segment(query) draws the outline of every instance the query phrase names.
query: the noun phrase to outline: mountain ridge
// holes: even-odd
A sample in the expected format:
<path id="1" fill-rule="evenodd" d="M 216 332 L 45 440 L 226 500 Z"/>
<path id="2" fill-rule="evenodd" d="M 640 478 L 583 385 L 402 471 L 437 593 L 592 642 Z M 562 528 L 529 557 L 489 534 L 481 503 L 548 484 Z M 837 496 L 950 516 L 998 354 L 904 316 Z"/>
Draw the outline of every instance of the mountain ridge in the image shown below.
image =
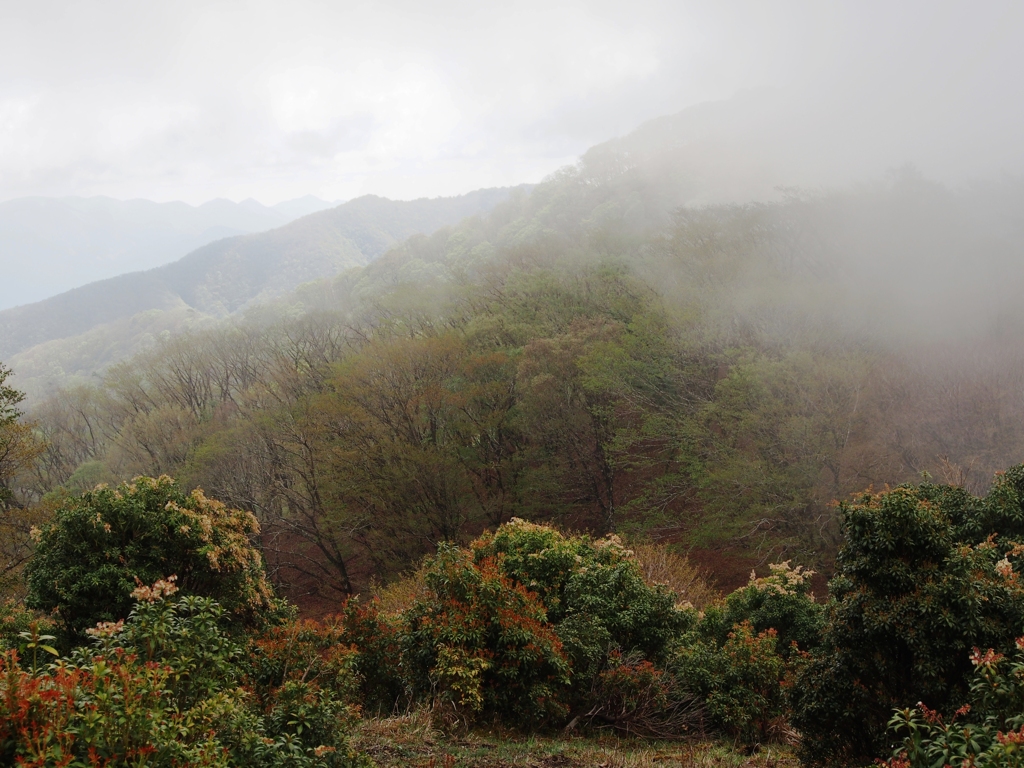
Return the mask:
<path id="1" fill-rule="evenodd" d="M 143 199 L 120 200 L 103 196 L 86 197 L 23 197 L 0 202 L 0 260 L 4 262 L 6 280 L 0 286 L 0 310 L 25 305 L 57 295 L 73 288 L 133 270 L 142 270 L 160 266 L 212 241 L 231 236 L 270 230 L 308 214 L 338 205 L 310 196 L 267 206 L 251 199 L 237 203 L 224 199 L 213 199 L 197 206 L 178 201 L 160 203 Z"/>
<path id="2" fill-rule="evenodd" d="M 39 345 L 81 336 L 100 326 L 115 324 L 124 329 L 129 318 L 147 313 L 192 310 L 200 317 L 222 318 L 258 302 L 284 294 L 305 282 L 334 275 L 349 268 L 364 265 L 414 234 L 427 233 L 487 210 L 508 198 L 516 188 L 491 188 L 456 197 L 398 201 L 368 195 L 327 210 L 314 213 L 266 232 L 233 236 L 209 243 L 166 265 L 96 281 L 38 302 L 0 311 L 0 359 L 9 360 Z M 129 331 L 145 338 L 151 318 Z M 119 348 L 133 348 L 121 340 L 114 345 Z M 166 322 L 158 323 L 166 331 Z"/>

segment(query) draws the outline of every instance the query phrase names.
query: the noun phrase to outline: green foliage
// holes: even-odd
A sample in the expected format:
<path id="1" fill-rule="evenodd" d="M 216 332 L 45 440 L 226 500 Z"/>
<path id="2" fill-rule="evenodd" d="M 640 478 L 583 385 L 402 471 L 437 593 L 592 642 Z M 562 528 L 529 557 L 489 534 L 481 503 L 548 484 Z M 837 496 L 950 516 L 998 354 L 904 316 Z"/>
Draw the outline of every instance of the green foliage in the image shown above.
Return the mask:
<path id="1" fill-rule="evenodd" d="M 20 570 L 32 550 L 28 532 L 37 515 L 34 511 L 24 509 L 30 495 L 24 492 L 23 481 L 44 449 L 44 445 L 35 434 L 32 423 L 23 422 L 20 407 L 26 396 L 7 382 L 13 372 L 0 361 L 0 600 L 19 592 Z"/>
<path id="2" fill-rule="evenodd" d="M 477 560 L 471 552 L 443 544 L 426 569 L 426 594 L 404 614 L 407 625 L 404 656 L 409 682 L 416 697 L 433 696 L 469 717 L 478 713 L 498 715 L 510 723 L 533 723 L 564 714 L 563 698 L 569 682 L 570 665 L 562 651 L 562 644 L 546 620 L 543 606 L 534 594 L 502 573 L 496 559 L 487 557 Z"/>
<path id="3" fill-rule="evenodd" d="M 786 716 L 783 684 L 787 669 L 785 660 L 778 651 L 777 633 L 773 628 L 757 633 L 748 620 L 734 626 L 721 646 L 712 639 L 703 639 L 693 636 L 682 642 L 670 664 L 670 668 L 704 703 L 710 720 L 718 729 L 748 744 L 767 743 L 775 736 L 771 729 Z"/>
<path id="4" fill-rule="evenodd" d="M 126 621 L 103 623 L 86 632 L 96 639 L 95 644 L 102 652 L 116 647 L 136 657 L 140 662 L 157 664 L 170 670 L 169 689 L 174 706 L 183 710 L 193 707 L 226 687 L 232 687 L 238 680 L 238 666 L 244 656 L 243 647 L 228 635 L 228 618 L 224 609 L 212 599 L 186 595 L 173 602 L 164 598 L 176 591 L 168 582 L 157 582 L 157 589 L 146 594 L 136 590 L 139 599 Z"/>
<path id="5" fill-rule="evenodd" d="M 696 493 L 705 508 L 700 530 L 694 533 L 698 541 L 712 541 L 749 532 L 753 527 L 773 522 L 773 540 L 795 549 L 812 552 L 821 547 L 821 531 L 805 529 L 810 520 L 827 512 L 827 505 L 848 487 L 849 443 L 861 421 L 859 403 L 867 376 L 870 354 L 853 346 L 843 353 L 798 345 L 788 348 L 746 345 L 726 350 L 719 358 L 720 370 L 725 373 L 702 408 L 683 423 L 684 451 L 691 452 Z"/>
<path id="6" fill-rule="evenodd" d="M 8 600 L 0 604 L 0 652 L 11 650 L 20 650 L 23 657 L 25 652 L 23 635 L 27 632 L 37 632 L 41 634 L 50 634 L 55 632 L 57 628 L 55 623 L 51 618 L 40 612 L 27 609 L 20 601 Z"/>
<path id="7" fill-rule="evenodd" d="M 472 544 L 475 559 L 480 562 L 493 558 L 504 575 L 537 595 L 545 607 L 547 619 L 555 628 L 573 665 L 575 686 L 586 688 L 614 649 L 626 654 L 639 653 L 651 662 L 660 660 L 668 646 L 687 624 L 687 614 L 677 608 L 675 595 L 665 587 L 647 585 L 634 555 L 615 536 L 594 540 L 587 536 L 566 536 L 554 528 L 515 519 L 492 534 L 486 534 Z"/>
<path id="8" fill-rule="evenodd" d="M 970 657 L 974 670 L 970 686 L 970 702 L 961 707 L 947 719 L 939 712 L 920 702 L 917 707 L 897 710 L 889 721 L 890 732 L 903 740 L 886 765 L 905 768 L 931 768 L 936 765 L 947 765 L 957 768 L 964 766 L 984 766 L 988 768 L 1012 768 L 1024 764 L 1024 637 L 1016 639 L 1016 651 L 1012 659 L 991 649 L 984 652 L 975 648 Z"/>
<path id="9" fill-rule="evenodd" d="M 342 625 L 344 642 L 350 644 L 356 651 L 353 664 L 360 683 L 360 699 L 365 709 L 376 713 L 389 714 L 401 710 L 409 701 L 409 689 L 400 664 L 395 661 L 401 658 L 403 625 L 400 617 L 386 616 L 380 612 L 376 601 L 366 605 L 361 605 L 356 597 L 347 601 L 339 621 Z"/>
<path id="10" fill-rule="evenodd" d="M 77 496 L 66 495 L 57 507 L 54 521 L 38 531 L 35 555 L 27 569 L 29 590 L 28 605 L 41 610 L 55 611 L 71 642 L 82 640 L 85 630 L 102 621 L 111 622 L 128 617 L 136 587 L 175 575 L 178 587 L 187 593 L 211 597 L 220 601 L 234 618 L 250 620 L 271 607 L 271 591 L 264 572 L 261 556 L 249 540 L 260 531 L 254 516 L 208 499 L 198 490 L 185 494 L 171 478 L 139 478 L 114 488 L 100 487 Z"/>
<path id="11" fill-rule="evenodd" d="M 920 700 L 947 714 L 965 696 L 970 668 L 967 655 L 973 646 L 1009 649 L 1024 620 L 1024 591 L 1015 571 L 1024 548 L 1013 539 L 1022 535 L 1024 471 L 1017 466 L 1001 477 L 987 497 L 977 499 L 958 488 L 926 484 L 916 487 L 903 486 L 880 494 L 865 494 L 855 503 L 841 506 L 846 543 L 839 553 L 822 643 L 807 661 L 792 690 L 795 726 L 803 733 L 804 759 L 816 764 L 837 764 L 877 757 L 885 750 L 885 728 L 892 710 L 910 707 Z"/>
<path id="12" fill-rule="evenodd" d="M 11 369 L 0 363 L 0 425 L 7 426 L 16 422 L 22 414 L 18 406 L 24 401 L 25 397 L 24 393 L 9 385 L 7 381 L 12 373 Z"/>
<path id="13" fill-rule="evenodd" d="M 824 606 L 813 599 L 810 591 L 812 571 L 790 566 L 790 560 L 781 563 L 769 565 L 770 575 L 759 578 L 752 572 L 750 583 L 728 595 L 723 602 L 709 607 L 704 613 L 696 629 L 698 635 L 722 645 L 733 628 L 743 622 L 749 622 L 755 632 L 760 633 L 772 629 L 776 634 L 779 652 L 788 660 L 794 652 L 793 643 L 802 651 L 808 651 L 818 646 L 824 625 Z"/>
<path id="14" fill-rule="evenodd" d="M 810 593 L 810 578 L 814 573 L 786 562 L 769 565 L 770 575 L 759 578 L 752 572 L 750 583 L 700 612 L 690 611 L 695 620 L 691 629 L 679 639 L 668 667 L 704 704 L 713 727 L 748 744 L 763 743 L 780 738 L 788 713 L 785 693 L 796 668 L 802 663 L 801 653 L 818 646 L 824 622 L 824 611 Z"/>
<path id="15" fill-rule="evenodd" d="M 335 618 L 319 622 L 311 620 L 297 620 L 269 628 L 252 640 L 245 666 L 248 677 L 257 695 L 262 698 L 289 682 L 312 682 L 340 702 L 354 704 L 359 698 L 359 676 L 356 663 L 358 654 L 351 642 L 347 626 Z"/>
<path id="16" fill-rule="evenodd" d="M 332 652 L 325 661 L 310 651 L 304 627 L 297 627 L 301 648 L 285 647 L 284 669 L 296 658 L 311 662 L 299 673 L 266 674 L 280 649 L 275 636 L 256 642 L 259 657 L 249 665 L 242 648 L 223 631 L 225 611 L 211 599 L 189 596 L 170 602 L 174 584 L 163 582 L 146 589 L 127 620 L 99 625 L 91 633 L 96 640 L 93 649 L 80 648 L 45 671 L 20 669 L 16 651 L 0 655 L 0 761 L 28 766 L 149 766 L 169 768 L 184 766 L 254 766 L 258 768 L 310 767 L 355 768 L 372 764 L 349 748 L 344 727 L 354 716 L 349 703 L 338 696 L 339 689 L 350 690 L 345 663 L 337 664 L 338 652 Z M 352 653 L 339 648 L 342 657 Z"/>

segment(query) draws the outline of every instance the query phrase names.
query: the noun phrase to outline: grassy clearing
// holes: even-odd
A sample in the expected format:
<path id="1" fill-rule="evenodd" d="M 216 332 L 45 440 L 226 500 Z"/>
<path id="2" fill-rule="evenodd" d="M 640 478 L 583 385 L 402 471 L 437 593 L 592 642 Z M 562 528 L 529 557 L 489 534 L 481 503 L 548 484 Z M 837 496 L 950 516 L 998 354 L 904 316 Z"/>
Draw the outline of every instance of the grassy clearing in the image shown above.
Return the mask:
<path id="1" fill-rule="evenodd" d="M 620 738 L 614 735 L 600 736 L 541 736 L 482 729 L 450 735 L 432 727 L 429 713 L 424 710 L 403 716 L 379 719 L 369 718 L 361 722 L 353 739 L 353 746 L 367 753 L 383 768 L 406 766 L 429 768 L 509 768 L 513 766 L 536 768 L 646 768 L 650 766 L 691 766 L 698 768 L 795 768 L 799 765 L 790 748 L 778 745 L 764 748 L 752 755 L 747 755 L 728 744 L 719 742 L 655 742 Z"/>

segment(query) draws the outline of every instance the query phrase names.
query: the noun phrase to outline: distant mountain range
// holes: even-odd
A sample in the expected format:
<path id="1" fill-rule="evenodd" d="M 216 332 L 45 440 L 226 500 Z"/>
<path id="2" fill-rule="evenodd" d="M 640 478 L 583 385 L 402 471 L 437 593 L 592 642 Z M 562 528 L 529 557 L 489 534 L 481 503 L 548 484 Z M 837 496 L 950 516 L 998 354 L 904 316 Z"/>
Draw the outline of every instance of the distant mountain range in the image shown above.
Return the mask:
<path id="1" fill-rule="evenodd" d="M 411 235 L 430 232 L 488 210 L 507 199 L 514 189 L 529 190 L 526 184 L 521 188 L 484 189 L 456 197 L 397 202 L 374 196 L 361 197 L 331 209 L 307 215 L 284 226 L 266 232 L 225 238 L 198 248 L 181 259 L 150 270 L 131 272 L 83 286 L 38 302 L 0 311 L 0 359 L 15 368 L 19 386 L 35 395 L 49 386 L 98 370 L 144 346 L 158 335 L 227 316 L 261 301 L 283 295 L 303 283 L 365 265 Z"/>
<path id="2" fill-rule="evenodd" d="M 23 198 L 0 202 L 0 264 L 3 268 L 3 279 L 0 283 L 0 309 L 31 303 L 82 285 L 130 271 L 161 266 L 205 244 L 234 235 L 266 231 L 312 213 L 338 205 L 310 195 L 267 207 L 251 199 L 236 203 L 220 198 L 195 207 L 182 202 L 158 203 L 141 199 L 121 201 L 105 197 Z"/>

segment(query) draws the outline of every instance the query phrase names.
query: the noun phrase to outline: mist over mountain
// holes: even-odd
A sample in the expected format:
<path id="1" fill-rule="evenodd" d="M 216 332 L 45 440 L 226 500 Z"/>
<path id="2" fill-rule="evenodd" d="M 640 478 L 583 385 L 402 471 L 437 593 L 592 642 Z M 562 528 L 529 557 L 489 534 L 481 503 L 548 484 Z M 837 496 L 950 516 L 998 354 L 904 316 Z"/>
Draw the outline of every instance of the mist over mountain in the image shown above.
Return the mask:
<path id="1" fill-rule="evenodd" d="M 0 333 L 0 765 L 221 766 L 225 768 L 401 768 L 410 765 L 727 765 L 772 768 L 1024 766 L 1024 182 L 1024 2 L 949 0 L 662 0 L 481 3 L 138 2 L 2 4 L 0 8 Z"/>
<path id="2" fill-rule="evenodd" d="M 756 95 L 670 114 L 595 147 L 524 194 L 506 188 L 404 204 L 367 196 L 269 232 L 220 240 L 160 269 L 126 275 L 0 314 L 1 349 L 51 445 L 55 468 L 46 486 L 86 486 L 136 474 L 175 474 L 235 504 L 266 510 L 297 508 L 321 492 L 296 479 L 282 502 L 276 471 L 285 455 L 319 463 L 340 498 L 325 515 L 356 515 L 331 535 L 365 577 L 413 562 L 430 542 L 514 514 L 555 515 L 573 527 L 668 531 L 737 585 L 768 549 L 828 566 L 837 538 L 829 503 L 867 485 L 906 482 L 927 471 L 985 491 L 994 470 L 1012 463 L 1024 448 L 1018 425 L 1024 413 L 1024 314 L 1015 298 L 1024 282 L 1023 183 L 1011 178 L 960 186 L 943 185 L 907 164 L 863 182 L 813 190 L 787 186 L 801 171 L 785 161 L 792 144 L 772 139 L 771 101 Z M 321 512 L 313 509 L 304 537 L 319 546 Z M 489 474 L 506 460 L 508 475 Z M 370 531 L 357 541 L 347 531 Z"/>
<path id="3" fill-rule="evenodd" d="M 58 381 L 67 373 L 95 371 L 150 342 L 154 334 L 167 333 L 195 323 L 224 317 L 253 304 L 284 294 L 301 284 L 367 264 L 390 247 L 417 233 L 427 233 L 487 210 L 509 197 L 513 189 L 478 190 L 458 197 L 396 202 L 369 195 L 331 209 L 314 213 L 267 232 L 223 238 L 202 247 L 172 263 L 149 270 L 128 273 L 89 284 L 39 302 L 0 311 L 0 360 L 18 360 L 22 384 L 32 392 L 45 381 Z M 315 199 L 288 203 L 291 212 L 317 204 Z M 248 201 L 237 205 L 241 210 L 255 209 L 258 203 Z"/>
<path id="4" fill-rule="evenodd" d="M 627 134 L 596 145 L 536 190 L 528 220 L 523 238 L 556 231 L 608 231 L 642 238 L 666 228 L 679 206 L 774 204 L 805 198 L 805 205 L 786 208 L 793 236 L 804 238 L 800 257 L 832 274 L 833 314 L 875 338 L 965 338 L 1000 327 L 1005 334 L 1022 325 L 1008 297 L 1020 283 L 1014 264 L 1023 227 L 1015 210 L 1024 186 L 1011 179 L 950 189 L 928 181 L 912 166 L 869 177 L 861 186 L 846 184 L 823 198 L 812 181 L 828 178 L 849 179 L 848 158 L 821 159 L 827 149 L 813 146 L 814 119 L 801 121 L 786 93 L 773 89 L 743 91 L 730 100 L 704 103 L 646 122 Z M 508 197 L 507 188 L 454 197 L 398 203 L 369 195 L 262 234 L 230 237 L 205 245 L 172 264 L 93 283 L 37 303 L 0 312 L 0 359 L 11 360 L 22 387 L 35 396 L 70 376 L 89 375 L 168 333 L 208 323 L 285 294 L 298 286 L 368 264 L 413 234 L 429 232 L 490 209 Z M 362 277 L 385 284 L 406 279 L 410 269 L 397 253 Z M 270 210 L 251 200 L 236 204 L 215 200 L 195 210 L 231 210 L 240 224 Z M 309 196 L 273 207 L 274 216 L 293 215 L 324 203 Z M 976 258 L 976 268 L 954 277 L 967 258 Z M 750 301 L 737 293 L 729 302 Z M 477 269 L 470 258 L 462 267 Z"/>
<path id="5" fill-rule="evenodd" d="M 308 214 L 336 205 L 310 195 L 268 207 L 250 198 L 239 203 L 219 198 L 194 207 L 182 202 L 159 203 L 139 199 L 123 201 L 106 197 L 20 198 L 0 202 L 0 261 L 4 266 L 4 279 L 0 286 L 0 309 L 32 303 L 82 285 L 130 271 L 145 270 L 165 264 L 217 239 L 273 229 Z"/>

